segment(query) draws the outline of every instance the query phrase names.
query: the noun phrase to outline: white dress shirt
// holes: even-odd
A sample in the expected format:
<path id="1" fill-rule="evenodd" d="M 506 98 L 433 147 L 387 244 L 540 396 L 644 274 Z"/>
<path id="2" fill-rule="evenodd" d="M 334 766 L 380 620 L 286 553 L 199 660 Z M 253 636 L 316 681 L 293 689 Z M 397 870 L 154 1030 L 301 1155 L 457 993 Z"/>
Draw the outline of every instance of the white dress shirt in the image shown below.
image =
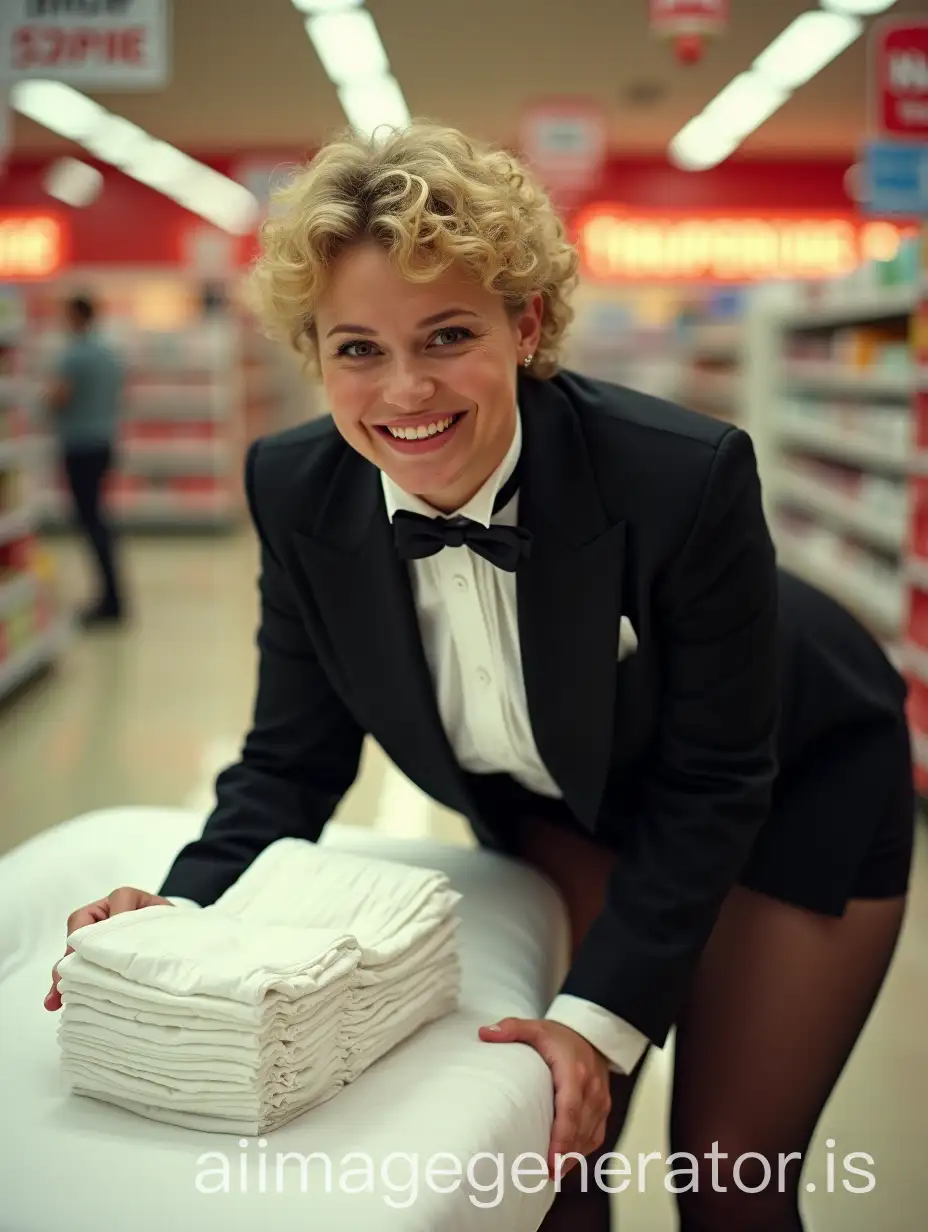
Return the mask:
<path id="1" fill-rule="evenodd" d="M 434 684 L 440 717 L 461 768 L 472 773 L 507 773 L 536 794 L 560 799 L 561 793 L 540 758 L 532 732 L 525 691 L 518 629 L 516 575 L 496 567 L 466 546 L 448 547 L 429 557 L 410 562 L 410 575 L 424 650 Z M 545 1016 L 575 1030 L 597 1048 L 617 1072 L 630 1073 L 643 1053 L 648 1039 L 639 1031 L 601 1006 L 573 996 L 559 995 Z M 495 515 L 494 500 L 517 466 L 522 444 L 521 418 L 517 410 L 514 440 L 501 464 L 469 502 L 447 517 L 461 515 L 487 526 L 494 524 L 517 525 L 519 493 Z M 440 512 L 399 488 L 385 473 L 381 475 L 387 513 L 391 520 L 399 509 L 434 517 Z"/>

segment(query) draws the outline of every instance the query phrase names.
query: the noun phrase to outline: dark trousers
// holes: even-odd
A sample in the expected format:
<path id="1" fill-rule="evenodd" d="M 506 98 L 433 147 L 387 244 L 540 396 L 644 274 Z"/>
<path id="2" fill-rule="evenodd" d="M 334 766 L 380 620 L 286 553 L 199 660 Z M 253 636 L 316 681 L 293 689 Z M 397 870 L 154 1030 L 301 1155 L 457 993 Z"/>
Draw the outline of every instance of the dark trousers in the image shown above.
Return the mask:
<path id="1" fill-rule="evenodd" d="M 114 560 L 114 533 L 107 520 L 102 500 L 103 485 L 112 461 L 113 450 L 109 444 L 82 448 L 72 447 L 64 452 L 64 468 L 71 491 L 76 519 L 91 548 L 99 571 L 100 586 L 97 604 L 105 612 L 116 613 L 122 611 L 122 597 Z"/>

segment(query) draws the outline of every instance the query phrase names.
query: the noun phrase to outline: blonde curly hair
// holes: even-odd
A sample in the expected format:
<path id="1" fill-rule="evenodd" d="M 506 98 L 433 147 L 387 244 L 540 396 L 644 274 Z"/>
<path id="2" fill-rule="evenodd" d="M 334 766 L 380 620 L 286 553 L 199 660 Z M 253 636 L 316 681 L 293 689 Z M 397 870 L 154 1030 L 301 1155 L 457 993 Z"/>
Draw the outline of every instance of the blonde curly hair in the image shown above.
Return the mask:
<path id="1" fill-rule="evenodd" d="M 527 170 L 505 151 L 480 145 L 454 129 L 420 121 L 385 138 L 363 138 L 348 131 L 329 143 L 274 196 L 271 211 L 260 232 L 261 250 L 249 276 L 248 300 L 269 335 L 287 342 L 319 372 L 314 309 L 335 259 L 349 246 L 369 239 L 384 246 L 405 278 L 427 282 L 459 260 L 487 287 L 501 294 L 510 311 L 519 311 L 533 294 L 542 293 L 544 306 L 541 335 L 530 372 L 543 379 L 556 373 L 563 336 L 574 314 L 567 299 L 576 283 L 578 258 L 546 193 Z"/>

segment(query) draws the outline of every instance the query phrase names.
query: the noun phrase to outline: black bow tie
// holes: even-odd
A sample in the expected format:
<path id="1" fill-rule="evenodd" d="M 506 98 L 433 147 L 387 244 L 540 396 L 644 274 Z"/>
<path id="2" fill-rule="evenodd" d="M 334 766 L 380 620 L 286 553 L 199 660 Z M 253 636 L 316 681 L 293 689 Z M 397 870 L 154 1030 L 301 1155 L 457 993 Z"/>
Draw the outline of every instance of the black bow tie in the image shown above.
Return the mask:
<path id="1" fill-rule="evenodd" d="M 532 536 L 525 528 L 496 525 L 485 527 L 480 523 L 463 517 L 447 518 L 440 516 L 433 518 L 409 511 L 397 511 L 393 520 L 395 542 L 398 554 L 404 560 L 420 559 L 436 554 L 445 547 L 467 546 L 497 567 L 513 573 L 522 559 L 527 558 L 530 552 Z M 519 489 L 519 466 L 500 491 L 494 503 L 494 513 L 505 507 Z"/>

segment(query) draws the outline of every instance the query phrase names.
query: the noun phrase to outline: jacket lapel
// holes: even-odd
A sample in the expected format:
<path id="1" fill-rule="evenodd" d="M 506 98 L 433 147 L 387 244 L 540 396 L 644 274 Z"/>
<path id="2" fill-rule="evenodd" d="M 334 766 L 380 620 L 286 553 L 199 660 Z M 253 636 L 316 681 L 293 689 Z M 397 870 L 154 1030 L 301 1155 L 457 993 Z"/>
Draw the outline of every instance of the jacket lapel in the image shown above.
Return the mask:
<path id="1" fill-rule="evenodd" d="M 520 490 L 520 521 L 533 535 L 532 553 L 517 574 L 518 619 L 526 693 L 533 733 L 540 755 L 578 819 L 593 828 L 611 763 L 626 523 L 612 521 L 601 500 L 579 418 L 556 382 L 521 378 L 519 391 L 524 437 L 523 481 Z"/>
<path id="2" fill-rule="evenodd" d="M 342 678 L 346 681 L 359 719 L 395 763 L 405 768 L 428 794 L 447 800 L 450 787 L 466 791 L 441 722 L 430 673 L 422 645 L 407 566 L 396 555 L 390 523 L 384 507 L 379 470 L 346 446 L 333 476 L 327 499 L 310 534 L 294 532 L 294 543 L 309 582 L 309 589 Z M 462 793 L 457 808 L 466 812 L 470 801 Z"/>

